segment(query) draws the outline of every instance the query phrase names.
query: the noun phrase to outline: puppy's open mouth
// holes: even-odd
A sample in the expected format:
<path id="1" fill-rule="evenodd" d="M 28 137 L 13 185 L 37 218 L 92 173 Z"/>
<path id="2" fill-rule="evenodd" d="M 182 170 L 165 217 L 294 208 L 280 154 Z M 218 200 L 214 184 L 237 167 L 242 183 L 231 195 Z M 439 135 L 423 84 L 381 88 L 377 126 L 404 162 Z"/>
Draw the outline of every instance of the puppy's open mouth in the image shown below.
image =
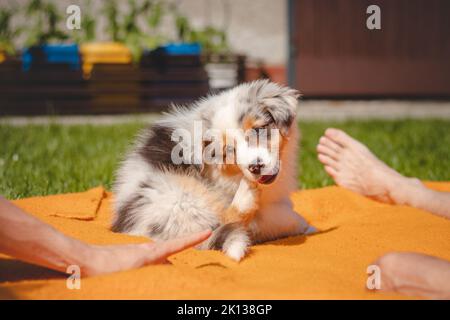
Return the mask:
<path id="1" fill-rule="evenodd" d="M 265 184 L 269 184 L 273 182 L 276 179 L 277 175 L 277 174 L 273 174 L 275 175 L 263 175 L 258 178 L 258 183 Z"/>

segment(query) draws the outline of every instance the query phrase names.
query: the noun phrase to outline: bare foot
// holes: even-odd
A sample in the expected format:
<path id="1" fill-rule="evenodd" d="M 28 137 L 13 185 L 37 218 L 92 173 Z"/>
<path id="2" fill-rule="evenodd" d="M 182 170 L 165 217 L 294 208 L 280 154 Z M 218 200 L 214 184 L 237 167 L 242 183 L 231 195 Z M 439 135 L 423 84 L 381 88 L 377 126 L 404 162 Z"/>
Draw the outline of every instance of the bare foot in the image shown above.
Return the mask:
<path id="1" fill-rule="evenodd" d="M 325 135 L 320 138 L 317 148 L 318 156 L 319 161 L 324 165 L 325 170 L 334 180 L 336 184 L 360 194 L 380 201 L 389 203 L 413 205 L 411 197 L 418 188 L 425 188 L 419 180 L 414 178 L 407 178 L 401 175 L 378 159 L 366 146 L 351 137 L 341 130 L 329 128 L 325 131 Z"/>
<path id="2" fill-rule="evenodd" d="M 383 256 L 374 263 L 379 266 L 381 273 L 381 290 L 386 291 L 391 291 L 412 296 L 419 296 L 434 299 L 450 299 L 450 262 L 437 258 L 423 254 L 402 252 L 403 253 L 390 253 Z"/>

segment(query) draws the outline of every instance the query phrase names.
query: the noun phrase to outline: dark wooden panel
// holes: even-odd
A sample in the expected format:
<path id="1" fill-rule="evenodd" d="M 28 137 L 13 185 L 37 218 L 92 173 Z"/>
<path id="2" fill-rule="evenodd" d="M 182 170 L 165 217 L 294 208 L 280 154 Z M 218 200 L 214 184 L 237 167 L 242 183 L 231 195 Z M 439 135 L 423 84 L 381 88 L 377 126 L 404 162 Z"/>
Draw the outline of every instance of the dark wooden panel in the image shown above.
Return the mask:
<path id="1" fill-rule="evenodd" d="M 367 0 L 292 0 L 291 5 L 292 32 L 291 37 L 291 44 L 294 48 L 292 57 L 295 63 L 296 86 L 307 96 L 408 96 L 413 97 L 436 96 L 450 96 L 450 0 L 379 0 L 375 2 Z M 366 25 L 366 8 L 373 3 L 381 7 L 381 30 L 367 30 Z"/>
<path id="2" fill-rule="evenodd" d="M 83 78 L 81 71 L 74 71 L 64 65 L 42 65 L 34 64 L 31 70 L 24 72 L 18 62 L 0 64 L 0 115 L 17 114 L 33 115 L 38 114 L 84 114 L 141 112 L 165 110 L 172 103 L 182 104 L 191 102 L 206 94 L 209 90 L 208 77 L 198 58 L 185 60 L 175 57 L 173 64 L 170 58 L 166 58 L 167 65 L 163 68 L 156 67 L 150 63 L 139 66 L 130 64 L 99 64 L 94 66 L 91 76 L 87 79 Z"/>

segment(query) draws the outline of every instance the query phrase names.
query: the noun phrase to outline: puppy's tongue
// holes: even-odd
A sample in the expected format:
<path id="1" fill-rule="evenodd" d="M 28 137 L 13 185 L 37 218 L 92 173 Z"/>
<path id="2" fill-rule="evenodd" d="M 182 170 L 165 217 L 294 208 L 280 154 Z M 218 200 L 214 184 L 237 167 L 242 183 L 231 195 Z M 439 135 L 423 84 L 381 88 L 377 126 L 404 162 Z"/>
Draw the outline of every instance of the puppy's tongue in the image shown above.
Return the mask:
<path id="1" fill-rule="evenodd" d="M 257 179 L 258 183 L 265 183 L 271 180 L 272 178 L 273 180 L 273 175 L 262 175 L 258 180 Z"/>

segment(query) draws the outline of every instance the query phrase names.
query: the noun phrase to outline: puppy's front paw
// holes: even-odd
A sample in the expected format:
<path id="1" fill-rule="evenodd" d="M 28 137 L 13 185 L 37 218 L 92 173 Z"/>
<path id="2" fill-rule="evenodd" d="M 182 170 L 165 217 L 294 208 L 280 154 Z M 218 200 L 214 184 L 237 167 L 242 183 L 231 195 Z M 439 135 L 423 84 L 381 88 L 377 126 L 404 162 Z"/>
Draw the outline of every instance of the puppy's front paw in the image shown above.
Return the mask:
<path id="1" fill-rule="evenodd" d="M 225 249 L 224 247 L 224 250 L 227 256 L 228 256 L 232 259 L 238 262 L 245 256 L 248 250 L 248 248 L 246 244 L 237 242 L 235 242 L 231 244 Z"/>
<path id="2" fill-rule="evenodd" d="M 240 212 L 244 213 L 249 212 L 255 209 L 259 201 L 259 195 L 260 191 L 255 184 L 245 179 L 242 179 L 233 200 L 232 205 L 237 208 Z"/>
<path id="3" fill-rule="evenodd" d="M 247 224 L 252 220 L 256 212 L 258 207 L 259 197 L 259 190 L 252 185 L 246 180 L 242 179 L 229 208 L 224 212 L 221 218 L 222 223 L 226 224 L 230 223 L 239 222 Z"/>
<path id="4" fill-rule="evenodd" d="M 222 248 L 223 252 L 232 259 L 238 262 L 245 256 L 248 251 L 251 242 L 248 234 L 246 230 L 242 228 L 238 228 L 231 234 L 229 236 L 225 241 Z"/>

